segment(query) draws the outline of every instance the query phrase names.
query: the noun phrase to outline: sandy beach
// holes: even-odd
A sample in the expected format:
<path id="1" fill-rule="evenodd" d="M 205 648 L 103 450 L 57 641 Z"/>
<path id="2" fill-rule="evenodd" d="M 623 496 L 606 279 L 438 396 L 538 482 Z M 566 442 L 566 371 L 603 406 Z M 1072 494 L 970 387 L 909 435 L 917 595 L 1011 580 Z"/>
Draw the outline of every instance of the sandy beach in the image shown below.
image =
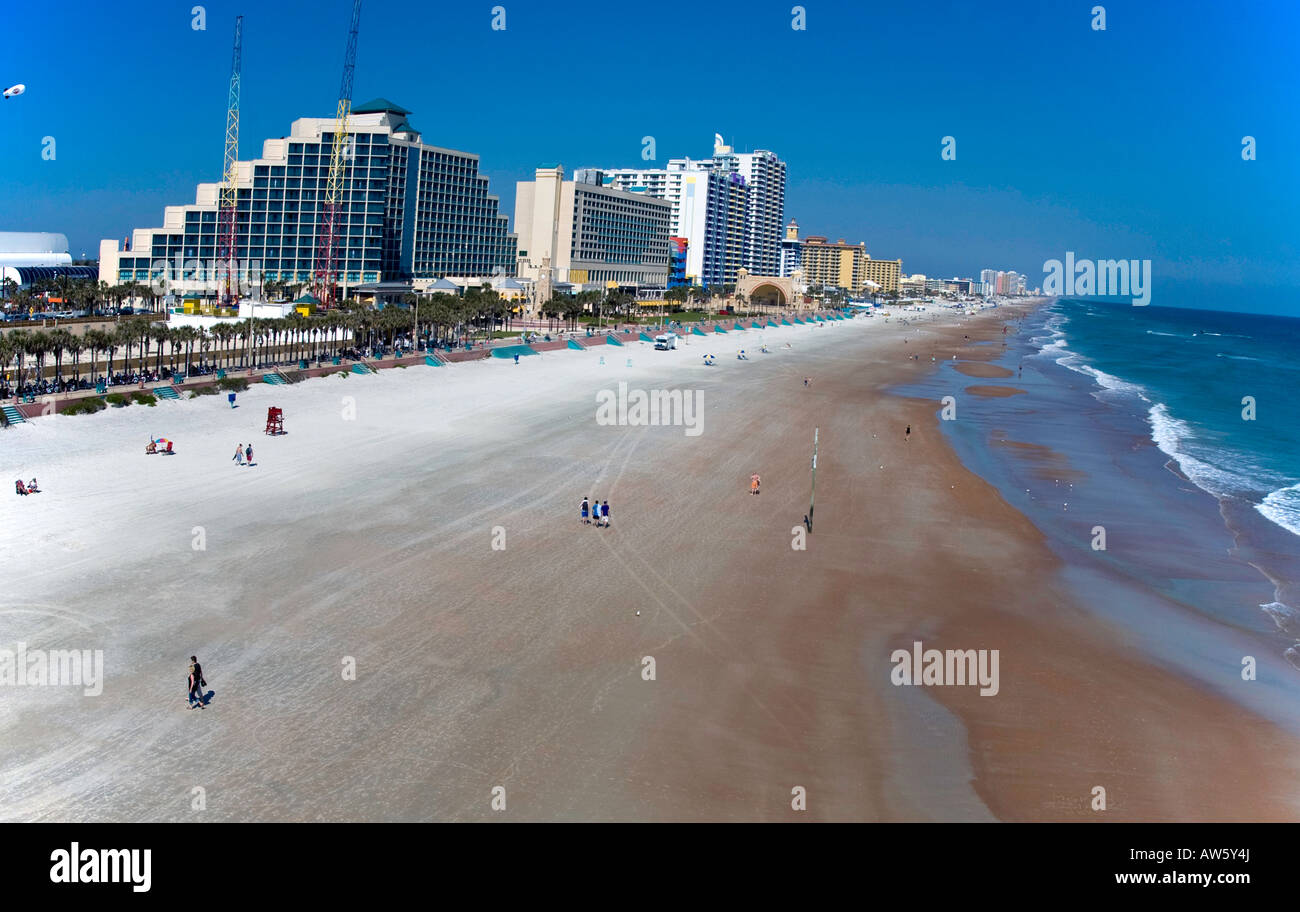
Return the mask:
<path id="1" fill-rule="evenodd" d="M 106 679 L 99 697 L 68 687 L 10 687 L 0 707 L 0 820 L 459 820 L 494 821 L 1295 820 L 1299 814 L 1297 736 L 1154 660 L 1070 587 L 1035 526 L 959 462 L 939 429 L 939 403 L 887 392 L 956 355 L 973 390 L 1014 388 L 989 361 L 1018 310 L 1005 307 L 968 317 L 942 312 L 700 338 L 671 353 L 642 344 L 435 368 L 417 367 L 248 390 L 234 411 L 217 398 L 38 420 L 2 433 L 0 464 L 13 478 L 39 476 L 43 494 L 1 500 L 0 544 L 10 561 L 0 608 L 0 646 L 103 649 Z M 927 648 L 1000 650 L 999 693 L 958 686 L 893 686 L 891 653 L 922 640 Z M 603 426 L 595 420 L 598 395 L 618 386 L 703 392 L 700 434 L 679 426 Z M 213 698 L 203 711 L 186 708 L 183 681 L 190 653 L 202 660 Z M 581 525 L 577 507 L 584 496 L 611 502 L 612 528 Z M 815 516 L 803 550 L 793 548 L 809 507 L 813 429 L 819 433 Z M 286 436 L 261 434 L 269 405 L 284 408 Z M 144 456 L 150 435 L 176 440 L 177 456 Z M 256 466 L 235 467 L 233 445 L 251 440 Z M 1088 806 L 1097 785 L 1108 793 L 1105 815 Z M 806 790 L 806 811 L 791 809 L 793 788 Z M 762 474 L 761 495 L 749 496 L 750 473 Z"/>

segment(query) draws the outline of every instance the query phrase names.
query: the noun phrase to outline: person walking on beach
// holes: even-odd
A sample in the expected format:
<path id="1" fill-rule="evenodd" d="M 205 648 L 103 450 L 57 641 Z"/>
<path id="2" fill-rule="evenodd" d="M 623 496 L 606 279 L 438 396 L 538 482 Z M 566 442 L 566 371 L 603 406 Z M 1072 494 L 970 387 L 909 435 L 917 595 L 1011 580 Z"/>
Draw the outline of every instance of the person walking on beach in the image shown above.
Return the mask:
<path id="1" fill-rule="evenodd" d="M 242 466 L 244 463 L 244 458 L 242 446 L 241 444 L 237 444 L 233 460 L 237 462 L 237 464 Z"/>
<path id="2" fill-rule="evenodd" d="M 603 501 L 601 507 L 601 514 L 603 526 L 607 528 L 610 526 L 610 510 L 608 501 Z"/>
<path id="3" fill-rule="evenodd" d="M 761 479 L 757 473 L 751 474 L 750 483 L 750 492 L 751 496 L 757 495 L 759 491 Z"/>
<path id="4" fill-rule="evenodd" d="M 191 708 L 204 708 L 202 688 L 207 685 L 203 676 L 201 667 L 196 656 L 191 655 L 188 679 L 189 688 L 188 699 Z"/>
<path id="5" fill-rule="evenodd" d="M 910 441 L 910 437 L 911 431 L 910 424 L 906 426 L 905 435 L 905 441 Z"/>
<path id="6" fill-rule="evenodd" d="M 597 498 L 593 498 L 592 501 L 591 511 L 592 523 L 598 527 L 601 525 L 601 511 L 600 500 Z"/>
<path id="7" fill-rule="evenodd" d="M 251 443 L 246 447 L 245 456 L 246 460 L 246 464 L 251 467 L 253 464 L 253 450 Z"/>
<path id="8" fill-rule="evenodd" d="M 589 503 L 588 498 L 584 496 L 581 505 L 581 520 L 583 524 L 589 524 Z"/>

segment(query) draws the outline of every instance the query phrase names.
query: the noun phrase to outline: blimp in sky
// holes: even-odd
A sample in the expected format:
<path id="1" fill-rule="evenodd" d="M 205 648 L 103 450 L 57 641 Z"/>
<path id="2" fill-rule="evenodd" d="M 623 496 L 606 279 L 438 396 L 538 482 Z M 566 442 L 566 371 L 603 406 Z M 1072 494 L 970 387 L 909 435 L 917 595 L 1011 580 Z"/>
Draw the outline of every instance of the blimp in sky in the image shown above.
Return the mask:
<path id="1" fill-rule="evenodd" d="M 3 95 L 5 99 L 23 94 L 26 88 L 24 84 L 18 84 L 4 90 Z"/>

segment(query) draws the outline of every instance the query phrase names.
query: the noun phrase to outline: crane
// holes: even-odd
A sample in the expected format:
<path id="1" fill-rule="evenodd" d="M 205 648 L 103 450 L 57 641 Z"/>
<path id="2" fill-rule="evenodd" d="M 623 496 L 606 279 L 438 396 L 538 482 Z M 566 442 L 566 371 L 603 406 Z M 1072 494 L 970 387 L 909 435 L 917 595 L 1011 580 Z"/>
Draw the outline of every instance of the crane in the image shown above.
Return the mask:
<path id="1" fill-rule="evenodd" d="M 219 200 L 218 223 L 219 263 L 225 268 L 224 289 L 221 298 L 223 305 L 228 306 L 239 296 L 236 284 L 237 252 L 237 180 L 242 31 L 242 15 L 236 17 L 235 23 L 223 164 L 223 180 Z"/>
<path id="2" fill-rule="evenodd" d="M 341 208 L 345 170 L 351 159 L 349 143 L 348 123 L 351 107 L 361 0 L 354 0 L 353 10 L 345 54 L 325 197 L 322 208 L 322 224 L 318 233 L 314 273 L 316 295 L 324 307 L 331 307 L 335 302 L 335 275 L 340 247 L 344 245 L 340 237 L 342 229 Z"/>

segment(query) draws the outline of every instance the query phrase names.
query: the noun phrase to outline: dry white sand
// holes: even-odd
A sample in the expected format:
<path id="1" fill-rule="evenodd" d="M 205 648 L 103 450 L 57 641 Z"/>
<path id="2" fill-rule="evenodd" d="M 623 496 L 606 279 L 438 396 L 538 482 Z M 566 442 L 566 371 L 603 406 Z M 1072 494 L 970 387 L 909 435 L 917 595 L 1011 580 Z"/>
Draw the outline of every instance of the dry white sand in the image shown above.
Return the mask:
<path id="1" fill-rule="evenodd" d="M 0 548 L 9 566 L 0 613 L 0 646 L 103 649 L 107 678 L 102 696 L 85 698 L 77 688 L 8 688 L 0 705 L 0 815 L 7 819 L 190 819 L 191 788 L 206 789 L 209 819 L 421 819 L 478 815 L 495 784 L 514 790 L 527 763 L 573 764 L 566 747 L 603 712 L 619 713 L 602 756 L 577 758 L 616 780 L 620 738 L 636 738 L 637 706 L 648 709 L 638 661 L 651 647 L 685 634 L 700 619 L 689 598 L 710 571 L 709 542 L 677 531 L 682 521 L 642 492 L 691 489 L 682 456 L 697 453 L 746 485 L 745 436 L 765 433 L 761 423 L 734 434 L 741 409 L 759 422 L 788 419 L 746 406 L 774 376 L 793 384 L 846 339 L 897 329 L 878 319 L 687 338 L 677 352 L 654 352 L 647 343 L 533 357 L 314 380 L 288 388 L 256 385 L 230 410 L 223 396 L 40 420 L 4 433 L 0 466 L 9 477 L 40 478 L 42 495 L 0 499 Z M 598 427 L 594 394 L 623 380 L 634 387 L 704 389 L 706 412 L 700 437 L 676 428 Z M 587 787 L 576 782 L 569 798 L 539 799 L 527 816 L 636 816 L 634 801 L 577 802 Z M 203 711 L 186 709 L 183 682 L 190 653 L 202 661 L 214 697 Z M 614 528 L 603 532 L 577 523 L 578 502 L 585 495 L 611 500 Z M 288 434 L 273 439 L 262 434 L 267 405 L 284 407 Z M 256 467 L 239 469 L 231 459 L 235 444 L 253 442 Z M 145 456 L 151 435 L 175 440 L 175 456 Z M 697 509 L 724 529 L 721 504 L 705 501 Z M 342 680 L 345 656 L 357 661 L 357 681 Z M 504 531 L 505 551 L 491 548 L 496 527 Z M 705 351 L 718 355 L 717 367 L 700 364 Z"/>

